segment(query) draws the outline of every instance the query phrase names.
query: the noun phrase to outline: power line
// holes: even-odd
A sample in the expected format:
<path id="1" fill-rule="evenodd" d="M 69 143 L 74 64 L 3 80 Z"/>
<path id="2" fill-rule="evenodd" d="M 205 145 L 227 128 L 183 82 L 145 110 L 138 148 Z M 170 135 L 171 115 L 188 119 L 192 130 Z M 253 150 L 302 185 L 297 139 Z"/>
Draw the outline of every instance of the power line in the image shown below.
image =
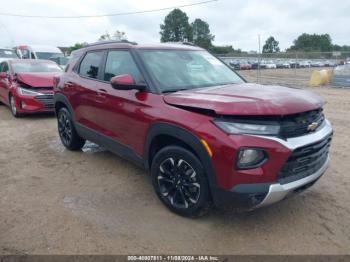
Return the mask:
<path id="1" fill-rule="evenodd" d="M 154 12 L 172 9 L 179 8 L 187 7 L 206 4 L 212 2 L 219 1 L 217 0 L 206 0 L 208 1 L 204 1 L 190 4 L 176 6 L 168 7 L 161 8 L 148 10 L 129 12 L 114 13 L 110 14 L 92 15 L 69 16 L 53 16 L 33 15 L 26 15 L 10 13 L 4 13 L 0 12 L 0 16 L 16 17 L 29 18 L 35 18 L 56 19 L 70 19 L 89 18 L 110 17 L 117 16 L 121 16 L 139 14 Z"/>

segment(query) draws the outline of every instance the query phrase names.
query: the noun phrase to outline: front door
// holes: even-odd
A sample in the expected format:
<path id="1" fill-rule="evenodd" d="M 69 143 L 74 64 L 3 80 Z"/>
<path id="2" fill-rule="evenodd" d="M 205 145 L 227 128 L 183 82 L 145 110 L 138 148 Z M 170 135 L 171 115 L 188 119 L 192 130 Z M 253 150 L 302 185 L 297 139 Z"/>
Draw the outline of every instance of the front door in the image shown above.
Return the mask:
<path id="1" fill-rule="evenodd" d="M 99 127 L 99 132 L 122 144 L 130 147 L 134 149 L 140 146 L 139 143 L 142 143 L 147 129 L 144 118 L 144 110 L 148 108 L 148 104 L 150 96 L 148 92 L 142 92 L 135 90 L 117 90 L 112 87 L 109 80 L 114 76 L 128 74 L 132 76 L 137 84 L 144 84 L 144 80 L 131 54 L 128 50 L 111 50 L 107 53 L 105 69 L 102 75 L 102 81 L 98 83 L 97 96 L 97 100 L 100 104 L 96 109 L 96 123 Z"/>

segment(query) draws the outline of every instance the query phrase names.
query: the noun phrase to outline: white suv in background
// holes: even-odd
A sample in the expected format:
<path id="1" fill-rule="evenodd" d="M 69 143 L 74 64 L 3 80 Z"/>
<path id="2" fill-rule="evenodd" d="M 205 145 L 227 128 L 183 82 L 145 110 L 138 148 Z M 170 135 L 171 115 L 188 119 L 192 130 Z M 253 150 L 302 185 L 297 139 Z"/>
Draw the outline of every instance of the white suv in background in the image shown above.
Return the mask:
<path id="1" fill-rule="evenodd" d="M 43 45 L 20 45 L 15 47 L 15 49 L 20 58 L 25 59 L 43 59 L 48 60 L 53 57 L 64 57 L 64 55 L 59 48 L 53 46 Z"/>

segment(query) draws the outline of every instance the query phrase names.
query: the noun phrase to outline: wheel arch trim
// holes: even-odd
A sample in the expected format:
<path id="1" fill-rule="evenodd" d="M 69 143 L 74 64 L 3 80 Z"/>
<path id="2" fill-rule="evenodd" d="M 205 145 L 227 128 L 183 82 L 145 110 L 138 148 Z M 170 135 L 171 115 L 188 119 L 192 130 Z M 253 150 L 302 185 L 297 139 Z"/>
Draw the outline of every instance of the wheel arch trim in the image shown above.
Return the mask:
<path id="1" fill-rule="evenodd" d="M 54 100 L 55 112 L 57 116 L 56 105 L 58 103 L 63 103 L 68 109 L 73 119 L 74 126 L 75 124 L 75 116 L 73 108 L 70 103 L 68 99 L 65 95 L 59 93 L 55 93 L 54 96 Z"/>
<path id="2" fill-rule="evenodd" d="M 149 129 L 146 138 L 144 149 L 144 164 L 145 168 L 149 170 L 150 168 L 149 160 L 150 156 L 150 152 L 152 143 L 157 136 L 165 135 L 173 137 L 181 141 L 187 145 L 195 151 L 204 168 L 206 172 L 211 192 L 217 184 L 216 178 L 215 171 L 212 164 L 212 160 L 202 142 L 200 138 L 191 132 L 181 127 L 170 123 L 160 122 L 152 125 Z"/>

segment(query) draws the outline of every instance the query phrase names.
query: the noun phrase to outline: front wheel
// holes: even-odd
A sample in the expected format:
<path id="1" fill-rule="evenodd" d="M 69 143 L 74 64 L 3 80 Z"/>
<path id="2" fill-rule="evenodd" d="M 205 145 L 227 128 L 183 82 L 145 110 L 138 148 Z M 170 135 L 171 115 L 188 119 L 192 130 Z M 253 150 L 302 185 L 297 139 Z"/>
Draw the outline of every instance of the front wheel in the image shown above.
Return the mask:
<path id="1" fill-rule="evenodd" d="M 206 214 L 209 210 L 211 206 L 211 202 L 208 183 L 204 169 L 201 163 L 195 155 L 187 149 L 177 146 L 167 146 L 159 151 L 155 156 L 152 162 L 151 171 L 153 187 L 161 201 L 172 211 L 180 215 L 188 217 L 197 217 Z"/>
<path id="2" fill-rule="evenodd" d="M 16 100 L 14 96 L 12 95 L 11 94 L 9 99 L 10 101 L 10 107 L 12 115 L 17 118 L 21 116 L 21 115 L 18 111 L 17 109 Z"/>
<path id="3" fill-rule="evenodd" d="M 81 149 L 84 145 L 85 144 L 85 140 L 79 136 L 75 129 L 72 118 L 70 112 L 64 107 L 60 109 L 57 116 L 58 124 L 58 130 L 60 138 L 62 143 L 67 149 L 72 150 L 77 150 Z"/>

